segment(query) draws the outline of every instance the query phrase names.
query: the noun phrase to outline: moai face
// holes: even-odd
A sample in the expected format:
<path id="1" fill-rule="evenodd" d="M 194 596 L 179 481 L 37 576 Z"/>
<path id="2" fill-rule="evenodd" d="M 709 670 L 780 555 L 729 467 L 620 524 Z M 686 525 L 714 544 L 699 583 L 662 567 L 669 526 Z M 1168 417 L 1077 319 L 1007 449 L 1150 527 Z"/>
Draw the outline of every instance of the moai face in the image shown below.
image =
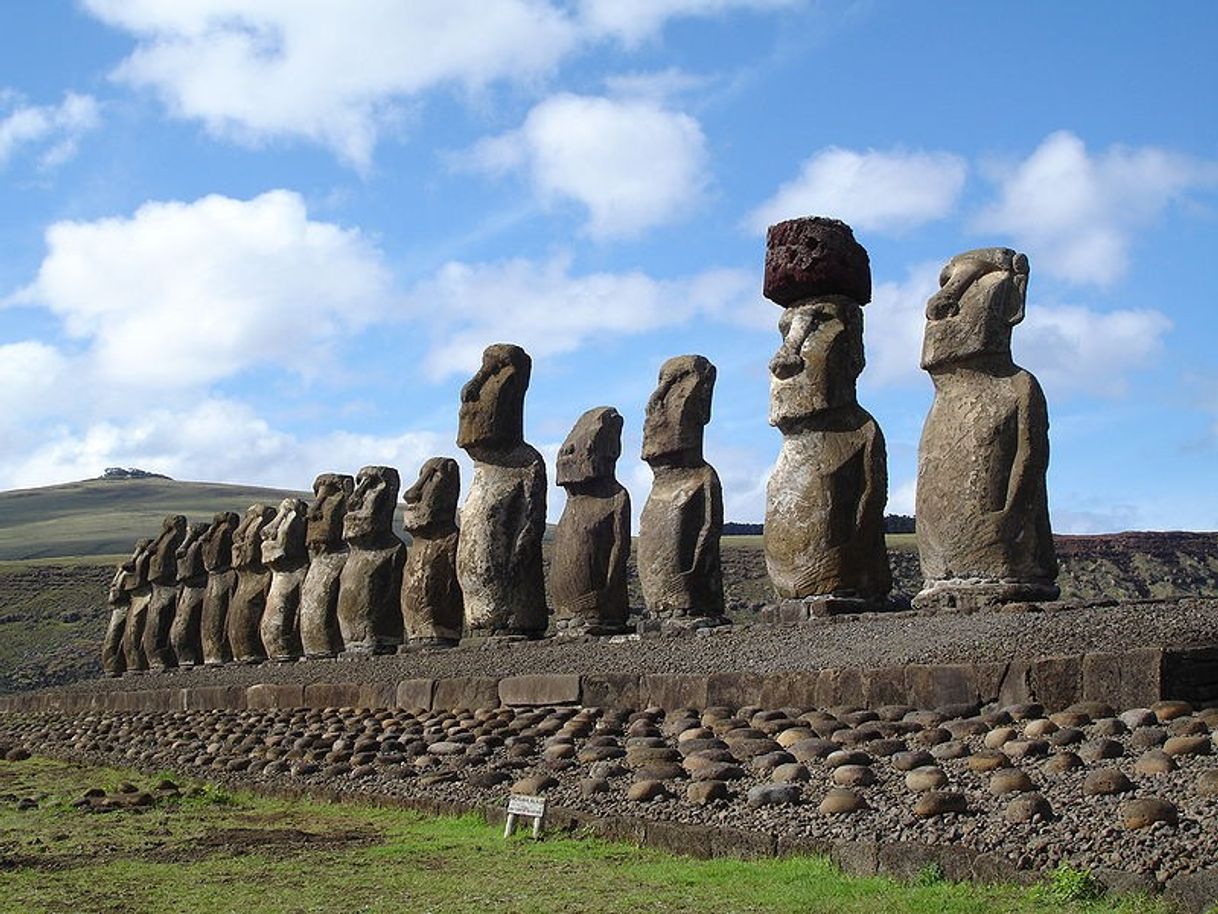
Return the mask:
<path id="1" fill-rule="evenodd" d="M 852 300 L 839 296 L 832 296 L 808 301 L 785 309 L 778 325 L 784 341 L 770 362 L 770 423 L 781 428 L 797 421 L 837 408 L 856 404 L 856 381 L 864 366 L 862 309 Z"/>
<path id="2" fill-rule="evenodd" d="M 150 578 L 156 583 L 167 584 L 176 581 L 176 549 L 186 534 L 187 520 L 185 515 L 166 515 L 163 521 L 160 535 L 154 542 L 149 571 Z"/>
<path id="3" fill-rule="evenodd" d="M 220 572 L 228 570 L 232 565 L 233 536 L 240 523 L 240 517 L 234 512 L 220 512 L 214 515 L 212 522 L 204 536 L 203 551 L 204 566 L 208 572 Z"/>
<path id="4" fill-rule="evenodd" d="M 205 573 L 205 569 L 202 556 L 202 540 L 211 526 L 205 522 L 196 522 L 189 524 L 185 537 L 175 553 L 177 581 L 181 582 L 197 577 Z"/>
<path id="5" fill-rule="evenodd" d="M 523 442 L 523 407 L 531 373 L 531 359 L 521 347 L 509 344 L 494 344 L 485 349 L 481 367 L 471 380 L 462 388 L 457 445 L 463 449 L 478 448 L 508 450 Z"/>
<path id="6" fill-rule="evenodd" d="M 418 481 L 403 494 L 405 528 L 412 532 L 454 527 L 460 493 L 460 472 L 458 463 L 450 458 L 431 458 L 421 466 Z"/>
<path id="7" fill-rule="evenodd" d="M 355 488 L 355 479 L 350 475 L 326 473 L 316 477 L 313 487 L 315 498 L 307 512 L 307 548 L 316 552 L 334 551 L 342 548 L 344 518 L 348 509 L 348 501 Z"/>
<path id="8" fill-rule="evenodd" d="M 265 564 L 277 562 L 303 561 L 308 557 L 305 544 L 307 507 L 303 500 L 296 498 L 286 498 L 280 504 L 274 517 L 262 530 L 262 559 Z"/>
<path id="9" fill-rule="evenodd" d="M 393 516 L 400 487 L 399 474 L 395 468 L 383 466 L 369 466 L 359 470 L 354 490 L 348 501 L 348 509 L 344 519 L 343 534 L 345 540 L 350 541 L 381 536 L 392 533 Z"/>
<path id="10" fill-rule="evenodd" d="M 261 535 L 263 527 L 275 517 L 275 509 L 262 504 L 254 504 L 249 508 L 233 535 L 232 553 L 234 566 L 241 568 L 261 568 L 261 550 L 262 542 Z"/>
<path id="11" fill-rule="evenodd" d="M 921 367 L 931 372 L 984 356 L 998 356 L 1009 361 L 1011 328 L 1024 318 L 1029 267 L 1026 256 L 1006 248 L 989 248 L 970 251 L 956 256 L 943 269 L 940 276 L 940 290 L 928 300 Z"/>
<path id="12" fill-rule="evenodd" d="M 615 464 L 621 453 L 621 433 L 623 426 L 623 417 L 613 407 L 599 407 L 587 411 L 579 419 L 559 450 L 557 461 L 556 484 L 565 487 L 602 479 L 612 480 L 615 476 Z"/>
<path id="13" fill-rule="evenodd" d="M 142 538 L 136 541 L 131 556 L 121 564 L 112 586 L 112 591 L 115 586 L 123 592 L 130 592 L 146 582 L 148 559 L 148 550 L 153 540 L 146 538 Z M 142 565 L 145 581 L 140 581 L 140 571 Z"/>
<path id="14" fill-rule="evenodd" d="M 648 401 L 643 433 L 642 459 L 654 465 L 677 464 L 693 465 L 702 462 L 703 429 L 710 419 L 713 388 L 717 370 L 704 356 L 686 355 L 669 359 L 661 367 L 658 386 Z"/>

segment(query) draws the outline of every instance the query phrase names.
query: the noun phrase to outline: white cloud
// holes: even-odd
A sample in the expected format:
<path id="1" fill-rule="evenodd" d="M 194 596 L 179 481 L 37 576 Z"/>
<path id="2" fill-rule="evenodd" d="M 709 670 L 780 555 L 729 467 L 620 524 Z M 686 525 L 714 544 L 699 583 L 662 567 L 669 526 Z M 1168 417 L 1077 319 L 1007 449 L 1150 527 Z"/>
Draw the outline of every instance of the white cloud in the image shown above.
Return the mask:
<path id="1" fill-rule="evenodd" d="M 707 16 L 720 16 L 739 9 L 766 11 L 797 5 L 798 0 L 583 0 L 580 10 L 585 27 L 594 34 L 611 35 L 629 46 L 655 37 L 669 19 L 678 17 Z"/>
<path id="2" fill-rule="evenodd" d="M 28 340 L 0 346 L 0 429 L 15 428 L 25 421 L 45 414 L 58 401 L 69 363 L 57 349 L 42 342 Z"/>
<path id="3" fill-rule="evenodd" d="M 873 289 L 872 302 L 864 308 L 864 333 L 866 366 L 862 379 L 864 384 L 879 387 L 920 385 L 925 383 L 926 376 L 919 366 L 927 300 L 939 288 L 938 279 L 941 264 L 923 263 L 909 269 L 903 280 L 879 282 Z"/>
<path id="4" fill-rule="evenodd" d="M 774 195 L 745 217 L 748 228 L 763 233 L 767 226 L 781 220 L 808 215 L 823 215 L 842 219 L 861 231 L 902 231 L 947 216 L 954 207 L 966 180 L 967 164 L 957 156 L 940 152 L 875 151 L 860 152 L 828 146 L 804 162 L 797 177 L 781 186 Z"/>
<path id="5" fill-rule="evenodd" d="M 1052 274 L 1077 283 L 1109 285 L 1125 274 L 1134 233 L 1153 222 L 1167 206 L 1197 189 L 1218 187 L 1218 163 L 1202 161 L 1158 148 L 1113 146 L 1098 154 L 1089 154 L 1082 140 L 1066 130 L 1047 136 L 1030 156 L 1013 167 L 995 171 L 999 197 L 975 219 L 976 228 L 1010 237 L 1039 265 Z"/>
<path id="6" fill-rule="evenodd" d="M 69 336 L 86 342 L 89 366 L 98 381 L 126 385 L 154 383 L 166 388 L 192 387 L 235 375 L 248 367 L 276 364 L 301 373 L 324 369 L 329 345 L 341 335 L 363 327 L 385 311 L 390 297 L 390 276 L 376 247 L 358 231 L 309 219 L 301 197 L 279 189 L 247 201 L 212 195 L 191 203 L 149 202 L 130 217 L 53 224 L 46 232 L 47 254 L 34 281 L 9 301 L 45 306 L 60 318 Z"/>
<path id="7" fill-rule="evenodd" d="M 518 130 L 480 142 L 463 160 L 470 167 L 490 173 L 525 170 L 536 192 L 546 201 L 573 200 L 588 209 L 587 231 L 593 238 L 633 237 L 645 229 L 686 218 L 698 204 L 706 183 L 707 155 L 705 138 L 698 122 L 687 114 L 671 111 L 646 98 L 611 99 L 559 93 L 534 107 Z"/>
<path id="8" fill-rule="evenodd" d="M 0 168 L 4 167 L 20 148 L 33 146 L 42 148 L 37 162 L 43 170 L 57 167 L 75 155 L 80 137 L 88 131 L 96 128 L 100 122 L 98 103 L 91 96 L 68 92 L 60 104 L 43 106 L 17 105 L 0 118 Z M 14 93 L 0 92 L 0 103 L 18 98 Z"/>

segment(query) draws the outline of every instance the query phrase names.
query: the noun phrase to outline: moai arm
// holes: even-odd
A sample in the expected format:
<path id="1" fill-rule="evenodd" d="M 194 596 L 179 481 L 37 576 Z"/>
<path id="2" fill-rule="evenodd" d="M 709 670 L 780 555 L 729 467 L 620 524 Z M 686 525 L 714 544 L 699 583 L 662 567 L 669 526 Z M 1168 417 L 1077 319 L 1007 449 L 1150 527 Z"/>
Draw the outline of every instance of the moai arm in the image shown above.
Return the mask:
<path id="1" fill-rule="evenodd" d="M 701 487 L 699 495 L 703 501 L 703 522 L 697 537 L 689 569 L 685 575 L 704 573 L 705 568 L 705 557 L 708 549 L 715 545 L 711 540 L 717 540 L 717 531 L 722 531 L 723 511 L 722 500 L 711 477 L 707 479 Z"/>
<path id="2" fill-rule="evenodd" d="M 544 534 L 546 515 L 546 485 L 544 475 L 544 465 L 539 459 L 530 469 L 522 485 L 522 496 L 521 511 L 517 513 L 517 526 L 513 540 L 514 546 L 511 552 L 511 567 L 512 571 L 532 560 L 536 547 Z"/>
<path id="3" fill-rule="evenodd" d="M 630 517 L 630 501 L 628 493 L 623 489 L 619 496 L 614 515 L 614 536 L 602 592 L 611 593 L 617 588 L 625 588 L 624 578 L 631 545 Z"/>
<path id="4" fill-rule="evenodd" d="M 864 475 L 862 492 L 857 507 L 855 522 L 855 532 L 864 530 L 869 516 L 874 512 L 882 517 L 887 501 L 887 469 L 885 440 L 878 424 L 874 424 L 874 433 L 867 436 L 864 452 Z"/>
<path id="5" fill-rule="evenodd" d="M 1002 510 L 1004 534 L 1015 535 L 1020 531 L 1033 500 L 1037 499 L 1040 482 L 1044 479 L 1049 460 L 1048 421 L 1046 401 L 1038 382 L 1032 375 L 1021 371 L 1018 376 L 1017 445 L 1008 481 L 1006 499 Z"/>

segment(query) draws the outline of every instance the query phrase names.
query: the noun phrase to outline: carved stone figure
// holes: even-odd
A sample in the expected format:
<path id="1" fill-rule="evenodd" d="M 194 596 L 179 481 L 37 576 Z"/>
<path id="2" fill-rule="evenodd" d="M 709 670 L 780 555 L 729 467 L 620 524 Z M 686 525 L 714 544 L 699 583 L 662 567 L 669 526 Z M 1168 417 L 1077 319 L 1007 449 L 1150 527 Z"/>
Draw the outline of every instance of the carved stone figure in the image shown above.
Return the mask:
<path id="1" fill-rule="evenodd" d="M 567 491 L 567 501 L 556 530 L 550 573 L 551 594 L 556 615 L 563 630 L 570 633 L 611 634 L 624 631 L 629 613 L 626 568 L 631 546 L 630 527 L 631 515 L 629 493 L 615 478 L 615 466 L 621 451 L 622 416 L 610 406 L 591 409 L 581 416 L 558 452 L 556 482 Z"/>
<path id="2" fill-rule="evenodd" d="M 250 506 L 233 536 L 233 563 L 236 570 L 237 584 L 229 605 L 226 627 L 233 658 L 238 662 L 256 663 L 267 659 L 261 639 L 260 628 L 272 575 L 262 561 L 262 530 L 275 516 L 276 510 L 260 503 Z"/>
<path id="3" fill-rule="evenodd" d="M 541 547 L 546 515 L 546 472 L 543 457 L 523 439 L 524 400 L 531 374 L 531 359 L 521 347 L 509 344 L 494 344 L 485 349 L 480 369 L 462 389 L 457 444 L 473 458 L 475 471 L 462 512 L 457 557 L 457 573 L 464 599 L 467 629 L 474 636 L 542 636 L 548 622 Z"/>
<path id="4" fill-rule="evenodd" d="M 422 465 L 417 482 L 404 493 L 404 525 L 412 539 L 404 569 L 401 601 L 406 642 L 401 650 L 413 647 L 444 647 L 456 645 L 461 637 L 464 618 L 464 603 L 456 571 L 459 531 L 456 520 L 460 488 L 459 465 L 451 458 L 431 458 Z"/>
<path id="5" fill-rule="evenodd" d="M 716 369 L 704 356 L 686 355 L 668 359 L 660 369 L 658 386 L 648 401 L 644 426 L 642 457 L 653 468 L 654 482 L 641 516 L 638 543 L 638 568 L 648 617 L 718 621 L 723 617 L 723 590 L 720 559 L 720 539 L 723 521 L 722 488 L 716 472 L 703 458 L 703 431 L 710 418 Z"/>
<path id="6" fill-rule="evenodd" d="M 299 629 L 299 613 L 302 589 L 307 573 L 309 561 L 306 545 L 307 505 L 300 498 L 287 498 L 282 501 L 274 518 L 262 531 L 262 560 L 271 570 L 271 583 L 260 627 L 261 641 L 270 660 L 285 661 L 298 659 L 302 654 Z"/>
<path id="7" fill-rule="evenodd" d="M 133 566 L 131 573 L 122 579 L 122 587 L 128 594 L 128 609 L 127 620 L 123 635 L 123 649 L 127 674 L 148 671 L 148 662 L 143 647 L 143 637 L 152 590 L 149 578 L 149 567 L 151 562 L 153 540 L 142 539 L 137 542 L 135 551 L 130 561 Z"/>
<path id="8" fill-rule="evenodd" d="M 401 588 L 402 571 L 406 556 L 406 547 L 391 530 L 400 485 L 397 469 L 384 466 L 368 466 L 359 471 L 343 523 L 343 535 L 350 551 L 341 572 L 337 616 L 344 653 L 356 655 L 393 652 L 402 642 Z"/>
<path id="9" fill-rule="evenodd" d="M 206 521 L 189 524 L 184 540 L 175 553 L 178 596 L 175 614 L 170 633 L 170 642 L 179 666 L 189 668 L 203 662 L 201 635 L 202 612 L 205 599 L 208 580 L 208 573 L 203 560 L 203 537 L 211 527 Z"/>
<path id="10" fill-rule="evenodd" d="M 1011 329 L 1024 318 L 1029 267 L 1026 256 L 1002 247 L 969 251 L 953 258 L 940 274 L 940 290 L 929 299 L 921 364 L 934 381 L 935 397 L 923 431 L 919 452 L 916 509 L 918 543 L 925 584 L 914 606 L 972 608 L 1009 602 L 1056 599 L 1057 565 L 1047 506 L 1046 473 L 1049 459 L 1048 418 L 1045 398 L 1035 377 L 1013 363 L 1010 347 Z"/>
<path id="11" fill-rule="evenodd" d="M 126 671 L 126 658 L 124 644 L 132 587 L 127 584 L 135 577 L 137 561 L 151 541 L 146 539 L 136 541 L 132 555 L 117 566 L 108 593 L 108 603 L 111 608 L 111 614 L 103 640 L 101 661 L 104 674 L 117 677 Z"/>
<path id="12" fill-rule="evenodd" d="M 856 382 L 864 366 L 862 306 L 869 300 L 871 281 L 868 255 L 845 222 L 817 217 L 790 220 L 769 227 L 764 292 L 785 309 L 778 326 L 784 340 L 770 363 L 770 422 L 784 435 L 780 456 L 768 483 L 764 541 L 767 569 L 777 596 L 803 602 L 805 610 L 815 615 L 883 609 L 892 583 L 884 535 L 884 510 L 887 498 L 886 450 L 882 432 L 873 417 L 857 403 Z"/>
<path id="13" fill-rule="evenodd" d="M 313 485 L 315 498 L 309 508 L 307 518 L 306 543 L 310 558 L 301 594 L 299 623 L 303 654 L 310 658 L 335 657 L 342 649 L 337 616 L 340 576 L 348 556 L 348 549 L 343 537 L 343 526 L 349 498 L 354 490 L 354 478 L 350 475 L 323 473 L 316 478 Z"/>
<path id="14" fill-rule="evenodd" d="M 164 518 L 161 532 L 150 548 L 149 579 L 153 587 L 143 634 L 143 648 L 150 670 L 161 670 L 176 666 L 176 659 L 170 641 L 170 632 L 176 611 L 177 595 L 177 575 L 176 552 L 186 535 L 187 521 L 185 515 L 169 515 Z"/>
<path id="15" fill-rule="evenodd" d="M 236 587 L 237 574 L 232 565 L 233 538 L 241 519 L 235 512 L 221 512 L 214 515 L 213 520 L 203 538 L 203 562 L 208 575 L 202 611 L 201 636 L 203 660 L 206 665 L 218 665 L 233 660 L 227 634 L 227 619 L 230 602 Z"/>

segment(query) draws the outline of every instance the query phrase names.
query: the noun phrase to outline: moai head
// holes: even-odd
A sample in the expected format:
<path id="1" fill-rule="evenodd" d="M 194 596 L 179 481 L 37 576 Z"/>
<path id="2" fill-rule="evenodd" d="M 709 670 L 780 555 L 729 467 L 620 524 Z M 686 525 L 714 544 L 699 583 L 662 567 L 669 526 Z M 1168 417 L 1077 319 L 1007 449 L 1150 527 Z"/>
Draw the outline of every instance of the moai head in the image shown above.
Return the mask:
<path id="1" fill-rule="evenodd" d="M 395 468 L 384 466 L 367 466 L 358 472 L 353 493 L 349 498 L 343 526 L 343 538 L 349 542 L 380 537 L 392 532 L 393 516 L 400 487 L 399 474 Z"/>
<path id="2" fill-rule="evenodd" d="M 494 344 L 485 349 L 480 370 L 462 387 L 457 445 L 463 449 L 509 450 L 523 442 L 523 419 L 524 401 L 531 374 L 531 359 L 521 347 L 510 344 Z"/>
<path id="3" fill-rule="evenodd" d="M 232 567 L 233 538 L 241 519 L 235 512 L 220 512 L 215 515 L 203 539 L 203 561 L 207 572 L 223 572 Z"/>
<path id="4" fill-rule="evenodd" d="M 152 545 L 152 553 L 149 569 L 149 576 L 152 581 L 159 584 L 170 584 L 176 582 L 176 551 L 186 534 L 187 520 L 185 515 L 167 515 L 163 520 L 160 534 Z"/>
<path id="5" fill-rule="evenodd" d="M 176 567 L 176 576 L 179 583 L 203 575 L 206 571 L 202 557 L 203 538 L 211 526 L 206 522 L 195 522 L 189 524 L 184 538 L 175 553 Z"/>
<path id="6" fill-rule="evenodd" d="M 778 325 L 784 341 L 770 362 L 771 384 L 770 423 L 783 429 L 827 411 L 856 405 L 856 381 L 864 366 L 862 306 L 869 300 L 871 284 L 869 258 L 864 248 L 856 241 L 849 226 L 837 220 L 813 217 L 791 220 L 771 226 L 767 234 L 764 294 L 785 308 Z"/>
<path id="7" fill-rule="evenodd" d="M 340 550 L 343 544 L 343 525 L 349 498 L 354 491 L 355 481 L 351 475 L 324 473 L 316 477 L 313 486 L 315 498 L 308 510 L 306 543 L 309 549 L 316 553 Z"/>
<path id="8" fill-rule="evenodd" d="M 556 481 L 558 485 L 565 487 L 601 480 L 613 480 L 615 476 L 615 464 L 621 453 L 621 434 L 624 419 L 613 407 L 599 407 L 587 411 L 578 420 L 558 452 Z"/>
<path id="9" fill-rule="evenodd" d="M 261 553 L 264 564 L 303 562 L 308 558 L 306 547 L 307 506 L 303 500 L 296 498 L 285 498 L 280 504 L 274 517 L 261 531 L 262 544 Z"/>
<path id="10" fill-rule="evenodd" d="M 263 527 L 273 519 L 276 513 L 274 508 L 258 503 L 249 507 L 233 535 L 232 554 L 234 567 L 259 570 L 262 566 L 261 552 L 262 540 L 261 535 Z"/>
<path id="11" fill-rule="evenodd" d="M 402 495 L 405 506 L 403 515 L 405 528 L 413 534 L 439 529 L 450 529 L 455 527 L 460 490 L 460 472 L 458 463 L 451 458 L 436 457 L 427 460 L 420 469 L 418 480 Z"/>
<path id="12" fill-rule="evenodd" d="M 128 594 L 142 584 L 147 583 L 148 551 L 153 540 L 146 538 L 140 538 L 134 545 L 132 555 L 120 565 L 112 586 L 112 593 L 115 586 L 123 592 Z M 141 581 L 141 566 L 144 577 Z"/>
<path id="13" fill-rule="evenodd" d="M 940 271 L 940 290 L 928 300 L 921 367 L 930 372 L 987 357 L 995 357 L 1004 362 L 1009 362 L 1011 329 L 1024 318 L 1029 268 L 1027 257 L 1008 248 L 987 248 L 969 251 L 956 256 Z"/>
<path id="14" fill-rule="evenodd" d="M 660 369 L 658 386 L 648 400 L 643 432 L 642 459 L 653 465 L 697 466 L 702 463 L 703 429 L 710 419 L 713 388 L 717 371 L 709 360 L 699 355 L 684 355 L 668 359 Z"/>

